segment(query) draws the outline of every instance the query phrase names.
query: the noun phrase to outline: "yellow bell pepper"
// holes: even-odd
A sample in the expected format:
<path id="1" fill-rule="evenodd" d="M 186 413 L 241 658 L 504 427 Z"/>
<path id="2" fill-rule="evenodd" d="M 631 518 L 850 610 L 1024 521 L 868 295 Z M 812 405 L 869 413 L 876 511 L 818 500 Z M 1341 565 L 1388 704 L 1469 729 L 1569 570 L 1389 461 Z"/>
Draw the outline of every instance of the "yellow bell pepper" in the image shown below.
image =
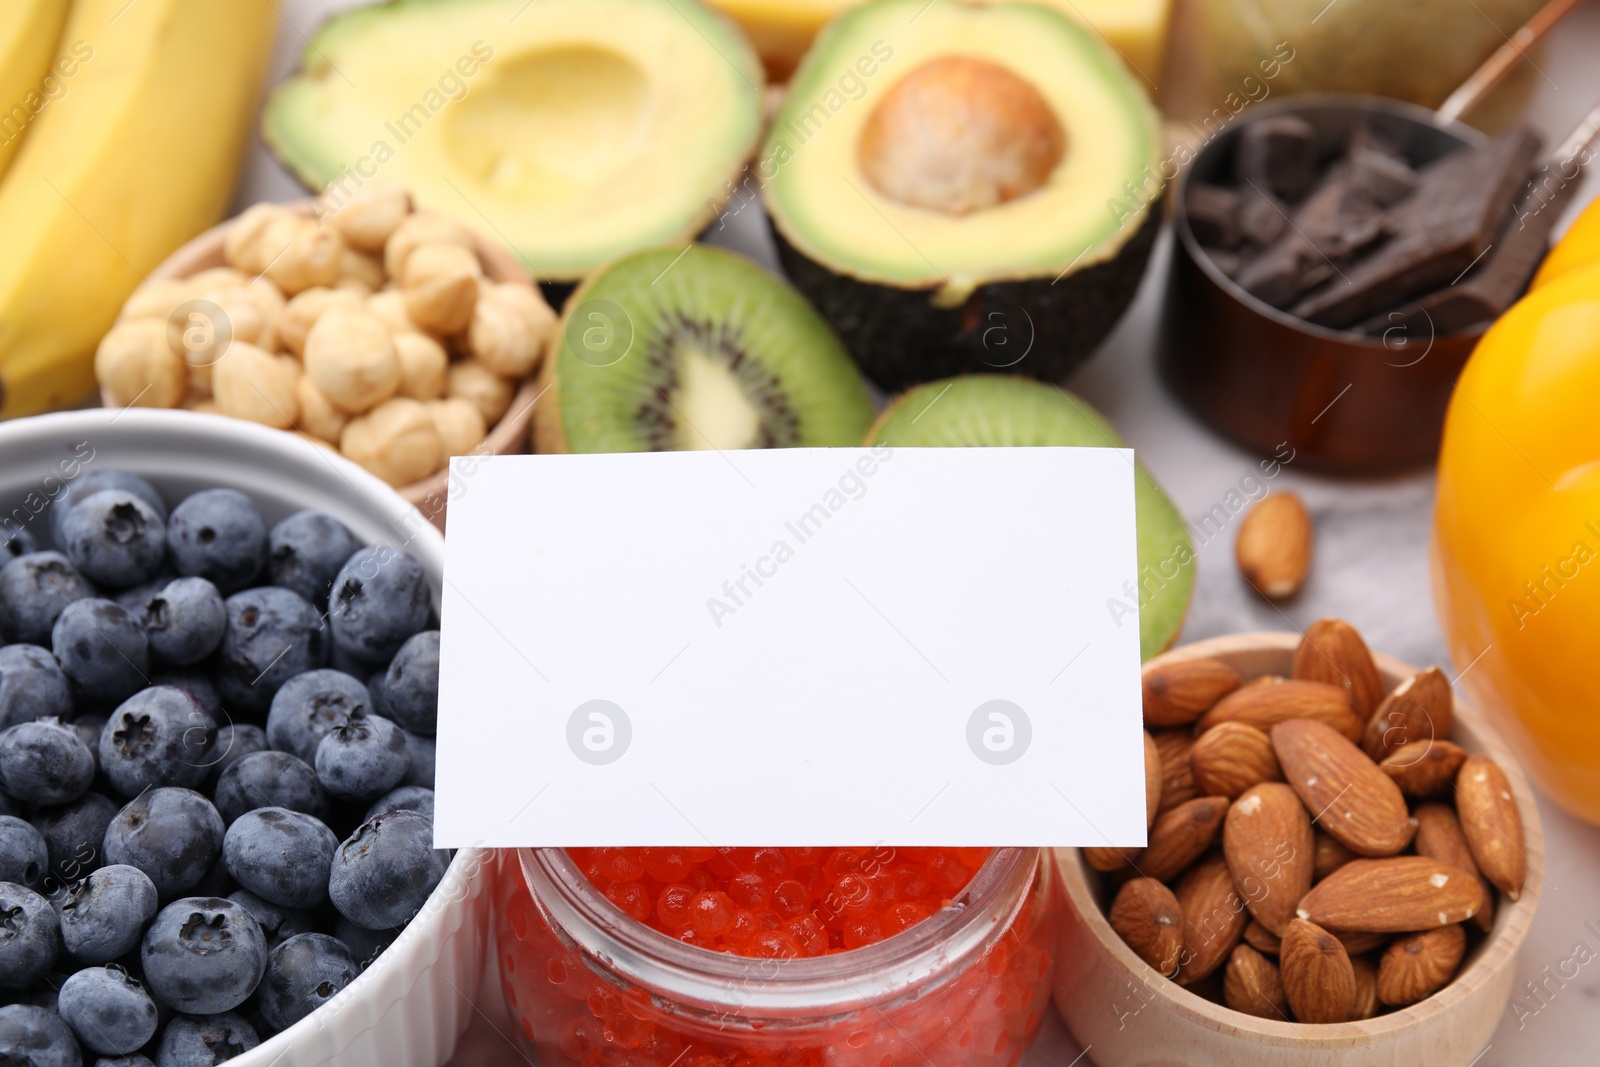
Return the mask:
<path id="1" fill-rule="evenodd" d="M 1581 266 L 1572 248 L 1567 269 L 1546 279 L 1497 321 L 1479 343 L 1456 388 L 1447 417 L 1439 468 L 1433 551 L 1434 588 L 1439 614 L 1465 689 L 1498 718 L 1530 771 L 1557 803 L 1590 822 L 1600 821 L 1600 572 L 1600 244 L 1590 244 L 1596 263 Z M 1587 243 L 1600 238 L 1600 215 L 1589 209 L 1590 225 L 1573 236 Z"/>
<path id="2" fill-rule="evenodd" d="M 1536 289 L 1574 270 L 1600 262 L 1600 198 L 1588 204 L 1588 206 L 1571 225 L 1559 243 L 1549 253 L 1541 265 L 1530 287 Z"/>

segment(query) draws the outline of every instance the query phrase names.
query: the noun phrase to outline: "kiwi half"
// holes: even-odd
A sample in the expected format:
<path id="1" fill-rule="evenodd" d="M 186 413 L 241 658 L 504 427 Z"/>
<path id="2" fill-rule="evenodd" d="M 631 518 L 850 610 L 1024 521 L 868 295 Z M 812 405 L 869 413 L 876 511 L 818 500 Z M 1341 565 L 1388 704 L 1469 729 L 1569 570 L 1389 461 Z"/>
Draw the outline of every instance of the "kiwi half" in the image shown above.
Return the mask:
<path id="1" fill-rule="evenodd" d="M 533 413 L 535 448 L 541 452 L 607 452 L 857 445 L 872 421 L 872 406 L 863 380 L 834 333 L 794 289 L 742 257 L 716 248 L 694 245 L 648 250 L 619 259 L 590 276 L 569 298 L 542 373 L 543 391 Z"/>
<path id="2" fill-rule="evenodd" d="M 1106 420 L 1081 399 L 1053 385 L 1002 375 L 977 375 L 927 383 L 900 395 L 880 416 L 864 441 L 868 445 L 886 444 L 892 447 L 1034 446 L 1126 447 Z M 1146 660 L 1173 644 L 1183 626 L 1194 582 L 1194 552 L 1187 526 L 1169 497 L 1139 464 L 1135 487 L 1141 654 Z M 1133 596 L 1123 600 L 1125 610 L 1133 610 Z"/>

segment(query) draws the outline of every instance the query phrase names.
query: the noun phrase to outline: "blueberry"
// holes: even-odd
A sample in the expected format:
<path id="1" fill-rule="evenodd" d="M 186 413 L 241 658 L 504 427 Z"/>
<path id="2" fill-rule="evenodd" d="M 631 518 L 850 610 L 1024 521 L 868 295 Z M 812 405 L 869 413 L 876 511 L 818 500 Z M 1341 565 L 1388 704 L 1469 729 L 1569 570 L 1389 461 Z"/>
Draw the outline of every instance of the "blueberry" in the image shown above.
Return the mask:
<path id="1" fill-rule="evenodd" d="M 387 793 L 372 804 L 364 817 L 364 821 L 369 821 L 383 812 L 395 810 L 405 810 L 414 811 L 427 817 L 431 820 L 434 815 L 434 794 L 432 789 L 413 785 L 402 785 Z"/>
<path id="2" fill-rule="evenodd" d="M 308 601 L 289 590 L 268 586 L 237 593 L 226 600 L 227 626 L 218 654 L 219 660 L 214 680 L 221 698 L 229 704 L 257 712 L 266 711 L 278 689 L 293 676 L 324 666 L 329 641 L 321 618 Z"/>
<path id="3" fill-rule="evenodd" d="M 48 850 L 45 840 L 34 826 L 15 816 L 0 815 L 0 882 L 10 882 L 37 891 L 48 870 Z"/>
<path id="4" fill-rule="evenodd" d="M 414 635 L 405 642 L 390 662 L 381 684 L 384 694 L 385 714 L 410 732 L 432 735 L 436 732 L 439 679 L 439 658 L 440 634 L 438 630 L 427 630 Z"/>
<path id="5" fill-rule="evenodd" d="M 58 893 L 54 902 L 58 908 L 63 944 L 68 954 L 82 964 L 108 964 L 137 948 L 144 926 L 158 911 L 158 895 L 155 885 L 144 872 L 130 865 L 113 864 L 101 868 L 73 882 Z"/>
<path id="6" fill-rule="evenodd" d="M 335 797 L 362 799 L 376 798 L 401 783 L 409 767 L 409 755 L 403 731 L 389 720 L 377 715 L 352 715 L 324 737 L 318 746 L 314 764 L 317 776 L 327 791 Z"/>
<path id="7" fill-rule="evenodd" d="M 94 781 L 94 756 L 76 730 L 57 719 L 41 719 L 36 722 L 20 723 L 0 733 L 0 789 L 26 804 L 64 804 L 83 796 Z"/>
<path id="8" fill-rule="evenodd" d="M 409 553 L 382 545 L 359 549 L 347 561 L 336 578 L 329 603 L 333 639 L 337 647 L 356 659 L 375 664 L 387 663 L 409 637 L 426 627 L 431 613 L 431 589 L 421 565 Z"/>
<path id="9" fill-rule="evenodd" d="M 143 620 L 150 601 L 160 594 L 178 576 L 164 571 L 156 577 L 131 588 L 117 592 L 113 599 L 136 619 Z"/>
<path id="10" fill-rule="evenodd" d="M 72 1032 L 54 1010 L 27 1004 L 12 1004 L 0 1008 L 0 1054 L 5 1057 L 4 1062 L 22 1067 L 82 1067 L 82 1058 L 78 1044 Z"/>
<path id="11" fill-rule="evenodd" d="M 103 841 L 107 829 L 119 810 L 118 803 L 97 792 L 89 792 L 73 802 L 62 806 L 37 810 L 29 820 L 41 834 L 46 842 L 50 866 L 50 878 L 59 883 L 73 881 L 104 865 Z"/>
<path id="12" fill-rule="evenodd" d="M 230 489 L 210 489 L 194 493 L 174 508 L 167 524 L 167 541 L 173 563 L 180 575 L 204 577 L 212 581 L 225 596 L 246 588 L 261 571 L 265 556 L 266 530 L 264 522 L 253 501 L 243 493 Z"/>
<path id="13" fill-rule="evenodd" d="M 410 761 L 408 773 L 402 784 L 407 785 L 417 785 L 432 789 L 435 781 L 436 747 L 434 739 L 406 732 L 406 740 Z"/>
<path id="14" fill-rule="evenodd" d="M 219 779 L 214 794 L 214 802 L 225 823 L 231 824 L 247 812 L 258 808 L 281 807 L 322 819 L 328 814 L 329 799 L 311 766 L 287 752 L 265 751 L 245 756 L 228 768 Z"/>
<path id="15" fill-rule="evenodd" d="M 227 897 L 241 888 L 227 870 L 225 864 L 219 855 L 218 859 L 201 879 L 189 892 L 189 896 Z"/>
<path id="16" fill-rule="evenodd" d="M 248 811 L 230 826 L 224 839 L 223 858 L 229 872 L 241 886 L 273 904 L 293 908 L 307 908 L 321 903 L 327 898 L 327 885 L 333 854 L 340 844 L 338 839 L 322 822 L 309 815 L 275 806 Z"/>
<path id="17" fill-rule="evenodd" d="M 410 811 L 389 811 L 361 825 L 335 852 L 329 883 L 330 898 L 339 912 L 358 925 L 371 929 L 387 929 L 405 924 L 419 911 L 436 885 L 442 880 L 449 861 L 447 852 L 432 848 L 433 824 L 429 818 Z"/>
<path id="18" fill-rule="evenodd" d="M 221 699 L 209 676 L 195 670 L 181 671 L 165 671 L 151 678 L 151 685 L 173 687 L 184 691 L 215 719 L 223 719 Z"/>
<path id="19" fill-rule="evenodd" d="M 72 716 L 71 692 L 68 681 L 57 662 L 47 649 L 32 644 L 15 644 L 0 648 L 0 729 L 26 721 L 52 717 L 64 720 Z"/>
<path id="20" fill-rule="evenodd" d="M 229 894 L 228 899 L 241 906 L 253 916 L 261 927 L 269 950 L 295 935 L 312 931 L 313 925 L 312 915 L 309 911 L 272 904 L 246 889 L 239 889 Z"/>
<path id="21" fill-rule="evenodd" d="M 86 968 L 69 976 L 59 991 L 58 1011 L 84 1047 L 95 1053 L 111 1055 L 133 1053 L 154 1036 L 158 1026 L 158 1008 L 142 984 L 119 966 Z"/>
<path id="22" fill-rule="evenodd" d="M 227 621 L 223 598 L 215 585 L 203 578 L 189 577 L 174 580 L 149 602 L 142 618 L 152 652 L 168 663 L 183 666 L 195 664 L 210 654 L 222 641 Z"/>
<path id="23" fill-rule="evenodd" d="M 224 828 L 221 818 L 206 797 L 187 788 L 152 788 L 122 807 L 105 831 L 104 848 L 105 862 L 134 865 L 151 878 L 161 899 L 169 900 L 193 889 L 213 866 L 221 853 Z"/>
<path id="24" fill-rule="evenodd" d="M 58 545 L 81 574 L 104 588 L 128 589 L 150 579 L 161 569 L 166 553 L 165 518 L 139 497 L 125 490 L 106 489 L 84 498 L 71 509 L 62 523 Z"/>
<path id="25" fill-rule="evenodd" d="M 322 610 L 326 610 L 330 590 L 342 566 L 362 545 L 341 521 L 322 513 L 306 510 L 290 516 L 273 527 L 268 537 L 268 566 L 272 583 L 293 590 Z"/>
<path id="26" fill-rule="evenodd" d="M 48 974 L 56 958 L 60 942 L 59 922 L 55 911 L 47 899 L 31 889 L 14 883 L 0 882 L 0 988 L 24 990 Z"/>
<path id="27" fill-rule="evenodd" d="M 357 925 L 341 914 L 335 914 L 334 935 L 347 946 L 364 969 L 386 950 L 403 931 L 404 927 L 373 930 Z"/>
<path id="28" fill-rule="evenodd" d="M 16 525 L 10 520 L 6 520 L 0 527 L 0 569 L 15 558 L 38 551 L 38 543 L 34 536 L 24 527 Z M 352 545 L 349 551 L 353 551 L 356 546 Z"/>
<path id="29" fill-rule="evenodd" d="M 187 1014 L 212 1014 L 229 1011 L 243 1002 L 255 989 L 265 969 L 267 951 L 261 928 L 247 910 L 224 898 L 192 897 L 171 903 L 158 914 L 144 937 L 140 952 L 143 975 L 152 992 L 166 1005 Z"/>
<path id="30" fill-rule="evenodd" d="M 178 1015 L 165 1027 L 158 1050 L 156 1067 L 213 1067 L 257 1047 L 260 1043 L 255 1029 L 237 1014 L 227 1012 L 204 1017 Z"/>
<path id="31" fill-rule="evenodd" d="M 49 646 L 53 627 L 67 604 L 93 595 L 93 589 L 89 582 L 73 568 L 65 556 L 57 552 L 45 551 L 21 556 L 0 569 L 0 641 Z"/>
<path id="32" fill-rule="evenodd" d="M 68 724 L 95 757 L 97 772 L 99 768 L 98 757 L 98 746 L 100 736 L 108 717 L 94 712 L 90 712 L 74 717 Z"/>
<path id="33" fill-rule="evenodd" d="M 25 807 L 17 800 L 0 791 L 0 815 L 16 817 L 22 817 L 25 813 Z"/>
<path id="34" fill-rule="evenodd" d="M 140 476 L 123 470 L 101 469 L 87 472 L 67 484 L 63 491 L 55 498 L 49 513 L 50 528 L 53 541 L 58 545 L 64 544 L 62 524 L 78 502 L 106 489 L 120 489 L 133 493 L 157 512 L 165 522 L 167 512 L 165 503 L 152 484 Z"/>
<path id="35" fill-rule="evenodd" d="M 309 764 L 314 761 L 318 745 L 327 734 L 351 716 L 368 714 L 371 709 L 367 687 L 349 675 L 335 670 L 323 669 L 303 673 L 287 681 L 273 698 L 266 724 L 266 735 L 271 748 L 291 753 Z"/>
<path id="36" fill-rule="evenodd" d="M 66 675 L 80 692 L 94 700 L 119 703 L 148 684 L 148 645 L 143 629 L 124 608 L 112 601 L 96 598 L 86 598 L 69 604 L 57 619 L 51 633 L 52 652 Z"/>
<path id="37" fill-rule="evenodd" d="M 258 994 L 260 1009 L 269 1023 L 280 1031 L 286 1029 L 335 997 L 359 975 L 361 969 L 359 961 L 344 944 L 335 938 L 321 933 L 305 933 L 288 939 L 272 951 Z"/>
<path id="38" fill-rule="evenodd" d="M 124 1056 L 98 1057 L 91 1067 L 156 1067 L 153 1061 L 141 1054 L 132 1054 Z"/>
<path id="39" fill-rule="evenodd" d="M 111 784 L 125 796 L 133 796 L 150 787 L 163 786 L 195 787 L 202 783 L 216 757 L 216 725 L 211 715 L 179 688 L 155 686 L 140 691 L 115 708 L 100 735 L 98 749 L 100 764 Z"/>
<path id="40" fill-rule="evenodd" d="M 215 784 L 228 769 L 246 756 L 268 750 L 268 745 L 264 729 L 253 724 L 241 724 L 231 723 L 219 727 L 215 743 L 215 751 L 208 773 L 208 780 Z"/>

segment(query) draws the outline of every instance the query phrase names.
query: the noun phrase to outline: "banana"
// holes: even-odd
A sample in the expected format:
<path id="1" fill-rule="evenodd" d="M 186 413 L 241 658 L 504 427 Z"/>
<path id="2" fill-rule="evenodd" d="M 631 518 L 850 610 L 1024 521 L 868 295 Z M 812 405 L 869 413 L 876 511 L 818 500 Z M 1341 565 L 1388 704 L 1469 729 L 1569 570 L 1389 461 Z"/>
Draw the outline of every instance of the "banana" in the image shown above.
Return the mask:
<path id="1" fill-rule="evenodd" d="M 172 250 L 217 220 L 226 206 L 254 115 L 277 23 L 274 0 L 76 0 L 61 39 L 81 43 L 87 54 L 60 97 L 39 112 L 0 188 L 0 418 L 41 412 L 87 398 L 94 391 L 93 352 L 131 290 Z"/>
<path id="2" fill-rule="evenodd" d="M 62 74 L 76 64 L 64 56 L 59 70 L 52 70 L 68 9 L 67 0 L 10 0 L 4 19 L 0 19 L 0 174 L 4 173 L 21 143 L 24 133 L 36 115 L 65 91 Z"/>

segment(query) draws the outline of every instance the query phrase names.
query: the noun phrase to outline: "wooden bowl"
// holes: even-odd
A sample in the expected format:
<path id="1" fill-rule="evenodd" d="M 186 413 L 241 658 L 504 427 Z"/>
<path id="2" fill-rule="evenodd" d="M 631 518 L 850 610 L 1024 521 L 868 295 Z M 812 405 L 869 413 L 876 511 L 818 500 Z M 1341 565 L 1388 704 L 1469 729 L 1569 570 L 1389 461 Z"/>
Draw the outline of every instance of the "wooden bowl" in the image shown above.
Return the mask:
<path id="1" fill-rule="evenodd" d="M 147 276 L 146 281 L 183 279 L 210 268 L 225 266 L 224 245 L 226 235 L 234 220 L 229 219 L 199 235 L 173 253 Z M 526 450 L 533 405 L 539 391 L 535 378 L 530 376 L 520 384 L 505 415 L 490 429 L 474 454 L 483 455 L 518 454 Z M 425 479 L 395 489 L 440 529 L 444 530 L 448 479 L 447 466 Z M 495 282 L 512 282 L 531 286 L 532 282 L 512 255 L 503 248 L 474 231 L 472 240 L 486 277 Z M 311 217 L 315 201 L 309 198 L 287 205 Z M 106 406 L 120 406 L 113 403 L 102 391 L 102 403 Z"/>
<path id="2" fill-rule="evenodd" d="M 1542 827 L 1529 783 L 1510 751 L 1479 712 L 1457 698 L 1451 739 L 1468 751 L 1493 757 L 1510 779 L 1525 832 L 1529 875 L 1519 901 L 1498 898 L 1493 931 L 1467 956 L 1454 980 L 1433 996 L 1414 1005 L 1363 1021 L 1320 1025 L 1260 1019 L 1216 1004 L 1165 978 L 1139 958 L 1110 927 L 1098 889 L 1101 878 L 1085 864 L 1076 848 L 1054 852 L 1065 899 L 1057 954 L 1054 1000 L 1073 1034 L 1099 1067 L 1329 1067 L 1394 1067 L 1399 1064 L 1468 1064 L 1487 1044 L 1511 996 L 1516 957 L 1531 924 L 1540 895 L 1544 866 Z M 1157 657 L 1154 663 L 1210 656 L 1232 665 L 1246 680 L 1265 674 L 1288 675 L 1299 636 L 1291 632 L 1232 635 L 1194 643 Z M 1416 671 L 1391 657 L 1374 655 L 1387 691 Z"/>

